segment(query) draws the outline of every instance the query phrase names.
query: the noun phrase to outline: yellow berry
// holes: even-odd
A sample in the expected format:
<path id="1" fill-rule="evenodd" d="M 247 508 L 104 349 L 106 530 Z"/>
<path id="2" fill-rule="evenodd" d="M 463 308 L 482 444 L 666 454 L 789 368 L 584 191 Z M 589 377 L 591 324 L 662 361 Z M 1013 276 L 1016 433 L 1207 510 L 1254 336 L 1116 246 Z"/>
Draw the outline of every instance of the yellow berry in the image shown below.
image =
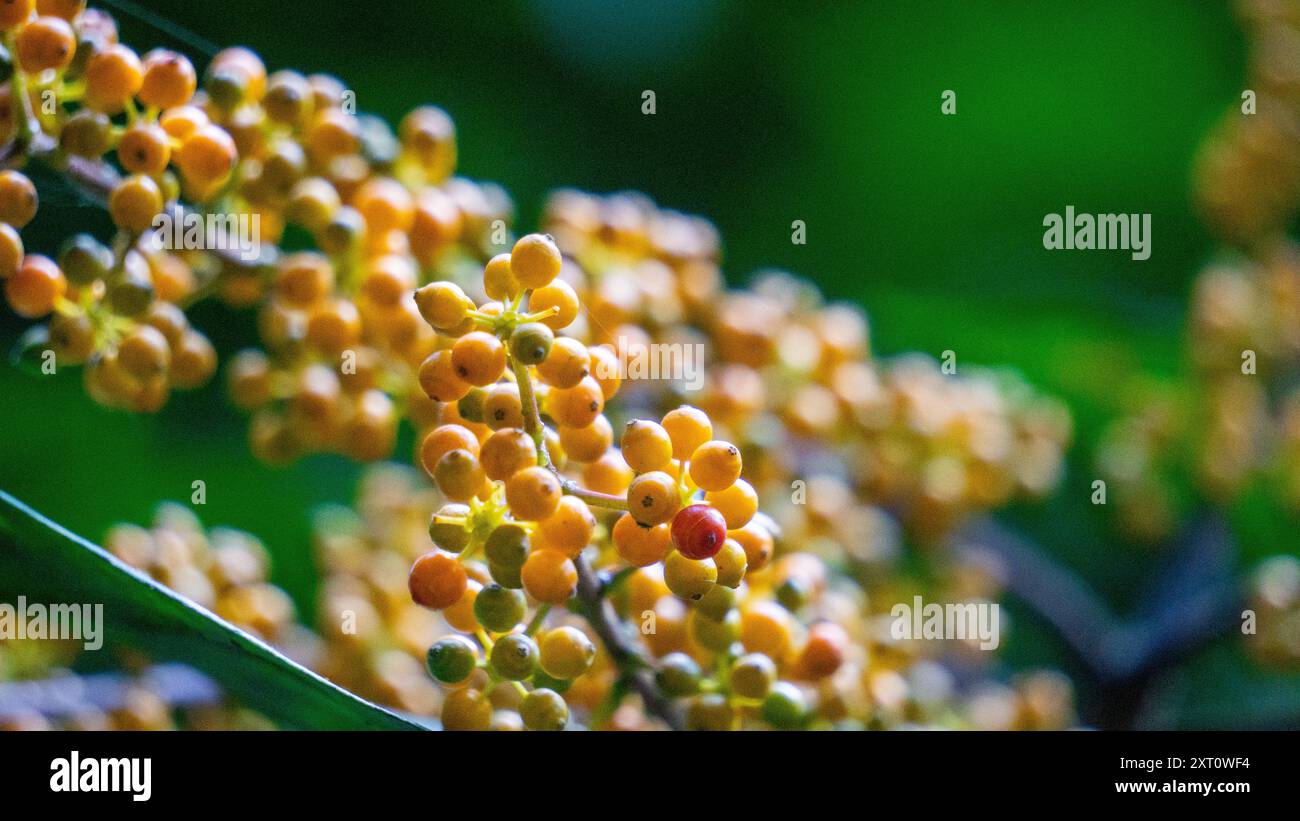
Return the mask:
<path id="1" fill-rule="evenodd" d="M 627 492 L 628 512 L 641 524 L 652 526 L 670 521 L 681 507 L 681 497 L 676 481 L 669 475 L 661 471 L 654 471 L 637 476 L 630 485 Z"/>
<path id="2" fill-rule="evenodd" d="M 554 550 L 535 550 L 528 555 L 520 574 L 525 591 L 535 599 L 543 603 L 560 604 L 567 600 L 576 590 L 578 577 L 576 568 L 572 560 L 562 552 Z"/>
<path id="3" fill-rule="evenodd" d="M 673 457 L 680 460 L 689 460 L 697 447 L 712 439 L 712 423 L 704 412 L 695 407 L 683 405 L 665 415 L 662 420 L 662 425 L 669 435 L 673 445 Z"/>
<path id="4" fill-rule="evenodd" d="M 524 289 L 538 289 L 548 285 L 559 275 L 562 265 L 562 257 L 558 248 L 550 237 L 542 234 L 528 234 L 518 240 L 512 249 L 510 258 L 511 268 L 515 278 Z"/>
<path id="5" fill-rule="evenodd" d="M 731 443 L 715 440 L 706 442 L 695 449 L 689 460 L 689 475 L 698 487 L 706 491 L 721 491 L 731 486 L 739 479 L 742 469 L 742 459 L 739 449 Z"/>

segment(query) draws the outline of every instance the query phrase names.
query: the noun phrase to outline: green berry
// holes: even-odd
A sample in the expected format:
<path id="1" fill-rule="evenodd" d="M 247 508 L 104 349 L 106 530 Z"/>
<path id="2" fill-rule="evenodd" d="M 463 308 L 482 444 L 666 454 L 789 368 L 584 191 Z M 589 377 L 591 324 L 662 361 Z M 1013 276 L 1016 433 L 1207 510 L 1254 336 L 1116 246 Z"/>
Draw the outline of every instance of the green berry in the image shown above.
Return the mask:
<path id="1" fill-rule="evenodd" d="M 114 261 L 112 252 L 90 235 L 82 233 L 74 236 L 65 243 L 60 254 L 59 264 L 70 283 L 83 286 L 107 277 Z"/>
<path id="2" fill-rule="evenodd" d="M 483 388 L 473 387 L 457 404 L 458 414 L 467 421 L 477 423 L 483 423 L 484 417 L 484 400 L 487 394 Z"/>
<path id="3" fill-rule="evenodd" d="M 733 710 L 725 697 L 717 693 L 694 696 L 687 705 L 686 726 L 687 730 L 723 731 L 731 729 L 733 718 Z"/>
<path id="4" fill-rule="evenodd" d="M 779 603 L 792 612 L 798 611 L 808 600 L 808 594 L 803 584 L 796 579 L 788 578 L 779 585 L 776 590 L 776 597 Z"/>
<path id="5" fill-rule="evenodd" d="M 501 586 L 511 590 L 522 590 L 521 566 L 504 566 L 488 561 L 488 570 L 494 582 Z"/>
<path id="6" fill-rule="evenodd" d="M 804 722 L 807 708 L 802 692 L 794 685 L 787 682 L 777 682 L 765 698 L 762 705 L 761 714 L 763 719 L 777 729 L 799 729 Z"/>
<path id="7" fill-rule="evenodd" d="M 521 525 L 513 522 L 506 522 L 497 527 L 487 538 L 485 544 L 485 553 L 489 563 L 510 567 L 521 568 L 527 557 L 529 546 L 527 530 Z"/>
<path id="8" fill-rule="evenodd" d="M 474 602 L 473 609 L 475 617 L 481 625 L 492 632 L 503 633 L 514 629 L 524 617 L 526 610 L 526 598 L 521 591 L 507 588 L 499 584 L 493 583 L 480 590 Z"/>
<path id="9" fill-rule="evenodd" d="M 724 614 L 722 619 L 716 620 L 698 610 L 693 613 L 689 623 L 693 638 L 704 648 L 717 652 L 725 652 L 739 638 L 741 619 L 739 610 L 733 609 Z"/>
<path id="10" fill-rule="evenodd" d="M 516 328 L 510 337 L 510 353 L 515 360 L 525 365 L 538 365 L 547 358 L 554 343 L 554 332 L 547 326 L 538 322 L 529 322 Z"/>
<path id="11" fill-rule="evenodd" d="M 561 695 L 551 689 L 537 689 L 525 696 L 519 708 L 519 712 L 527 729 L 535 731 L 554 731 L 563 730 L 568 723 L 569 713 L 567 704 Z"/>
<path id="12" fill-rule="evenodd" d="M 477 649 L 466 639 L 459 636 L 451 636 L 438 641 L 429 649 L 426 660 L 429 671 L 436 680 L 446 684 L 458 684 L 468 679 L 477 666 Z"/>
<path id="13" fill-rule="evenodd" d="M 445 505 L 439 509 L 430 522 L 429 533 L 431 539 L 436 546 L 452 553 L 461 553 L 469 543 L 470 535 L 464 525 L 457 523 L 440 523 L 436 520 L 440 517 L 450 517 L 463 518 L 468 516 L 470 511 L 467 505 L 455 503 Z"/>
<path id="14" fill-rule="evenodd" d="M 656 683 L 665 694 L 671 697 L 687 696 L 698 692 L 702 673 L 697 663 L 690 656 L 680 652 L 673 652 L 660 659 L 660 668 L 656 673 Z"/>
<path id="15" fill-rule="evenodd" d="M 697 611 L 715 621 L 721 621 L 735 607 L 736 593 L 734 589 L 719 584 L 712 587 L 705 594 L 696 604 Z"/>
<path id="16" fill-rule="evenodd" d="M 771 690 L 776 680 L 777 671 L 774 662 L 767 656 L 760 653 L 752 653 L 741 657 L 733 664 L 730 675 L 731 690 L 743 698 L 757 700 L 764 699 Z"/>
<path id="17" fill-rule="evenodd" d="M 495 643 L 490 655 L 490 662 L 493 669 L 500 677 L 508 680 L 521 681 L 533 675 L 538 665 L 538 648 L 532 638 L 521 633 L 513 633 L 502 637 Z"/>

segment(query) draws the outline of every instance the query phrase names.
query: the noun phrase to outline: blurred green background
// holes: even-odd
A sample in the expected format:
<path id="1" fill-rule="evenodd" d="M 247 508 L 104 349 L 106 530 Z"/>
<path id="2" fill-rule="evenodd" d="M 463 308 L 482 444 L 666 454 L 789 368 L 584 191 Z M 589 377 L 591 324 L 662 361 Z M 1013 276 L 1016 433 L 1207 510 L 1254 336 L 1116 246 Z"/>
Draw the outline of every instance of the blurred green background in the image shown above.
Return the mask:
<path id="1" fill-rule="evenodd" d="M 959 363 L 1015 365 L 1042 389 L 1068 400 L 1079 427 L 1067 501 L 1012 514 L 1030 533 L 1056 533 L 1052 548 L 1122 610 L 1140 587 L 1147 561 L 1113 539 L 1083 506 L 1096 431 L 1126 405 L 1124 386 L 1137 378 L 1178 379 L 1188 284 L 1215 247 L 1189 204 L 1189 168 L 1206 129 L 1239 97 L 1245 72 L 1244 39 L 1227 5 L 1166 0 L 996 2 L 744 3 L 733 0 L 670 0 L 637 6 L 592 0 L 518 0 L 504 3 L 239 0 L 183 3 L 149 0 L 138 4 L 106 3 L 135 48 L 181 47 L 203 67 L 211 45 L 249 45 L 275 68 L 334 72 L 356 93 L 359 108 L 395 122 L 413 106 L 431 101 L 447 108 L 459 127 L 460 174 L 502 183 L 516 198 L 520 227 L 532 226 L 547 191 L 562 185 L 597 191 L 641 189 L 663 205 L 712 218 L 724 234 L 727 277 L 737 286 L 762 267 L 786 268 L 814 279 L 829 296 L 865 306 L 879 353 L 956 351 Z M 309 509 L 318 502 L 349 500 L 358 470 L 340 458 L 312 457 L 285 471 L 266 470 L 247 455 L 244 420 L 226 403 L 219 383 L 177 398 L 157 417 L 136 417 L 99 408 L 84 395 L 77 370 L 41 379 L 20 372 L 0 365 L 0 486 L 76 531 L 97 540 L 114 521 L 146 521 L 158 499 L 188 499 L 192 480 L 207 482 L 205 522 L 247 528 L 263 537 L 276 555 L 275 577 L 310 614 L 314 586 L 308 547 Z M 1151 213 L 1152 257 L 1139 263 L 1124 252 L 1049 252 L 1042 248 L 1042 218 L 1069 205 L 1086 211 Z M 99 219 L 68 192 L 49 187 L 29 245 L 51 251 L 72 220 Z M 204 305 L 193 317 L 225 354 L 254 340 L 253 319 Z M 1060 660 L 1050 636 L 1027 623 L 1007 649 L 1012 664 Z M 11 347 L 24 325 L 3 311 L 0 344 Z M 939 96 L 948 88 L 957 94 L 957 115 L 942 116 Z M 791 244 L 792 220 L 807 224 L 807 245 Z M 641 114 L 642 91 L 657 95 L 657 114 Z M 1210 659 L 1204 677 L 1242 665 Z"/>

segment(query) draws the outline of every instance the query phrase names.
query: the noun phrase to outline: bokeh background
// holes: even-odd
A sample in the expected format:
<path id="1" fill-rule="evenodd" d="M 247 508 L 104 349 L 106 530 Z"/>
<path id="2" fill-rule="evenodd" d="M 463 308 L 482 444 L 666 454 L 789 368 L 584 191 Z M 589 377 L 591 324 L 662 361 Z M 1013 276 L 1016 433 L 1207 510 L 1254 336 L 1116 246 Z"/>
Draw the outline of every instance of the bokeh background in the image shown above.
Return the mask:
<path id="1" fill-rule="evenodd" d="M 1245 41 L 1227 4 L 1167 0 L 998 2 L 744 3 L 734 0 L 666 0 L 650 4 L 613 4 L 597 0 L 515 0 L 501 3 L 236 0 L 189 2 L 98 2 L 117 15 L 124 39 L 144 51 L 158 44 L 183 49 L 202 67 L 216 46 L 246 44 L 275 68 L 334 72 L 356 93 L 358 107 L 394 122 L 418 103 L 441 104 L 457 122 L 462 175 L 501 182 L 515 197 L 519 227 L 532 226 L 547 191 L 562 185 L 600 192 L 637 188 L 666 206 L 713 219 L 724 235 L 726 276 L 738 286 L 762 268 L 784 268 L 811 278 L 830 296 L 864 306 L 878 353 L 955 351 L 959 364 L 1008 364 L 1071 406 L 1078 432 L 1065 487 L 1055 500 L 1006 515 L 1095 587 L 1118 613 L 1136 606 L 1158 558 L 1123 540 L 1087 502 L 1096 438 L 1105 423 L 1129 408 L 1133 386 L 1182 380 L 1185 311 L 1192 277 L 1216 249 L 1189 202 L 1191 161 L 1208 128 L 1240 94 L 1245 74 Z M 247 454 L 245 424 L 223 395 L 220 378 L 201 392 L 178 395 L 158 417 L 136 417 L 98 407 L 83 393 L 78 369 L 41 379 L 0 364 L 0 486 L 82 535 L 98 539 L 114 521 L 147 522 L 157 500 L 188 498 L 195 478 L 208 484 L 204 522 L 242 527 L 263 537 L 274 554 L 275 576 L 310 620 L 315 590 L 309 543 L 310 509 L 321 502 L 350 500 L 359 469 L 341 458 L 316 456 L 285 470 L 268 470 Z M 1276 724 L 1300 721 L 1300 682 L 1254 669 L 1233 642 L 1221 642 L 1191 662 L 1171 697 L 1175 725 Z M 1049 252 L 1042 248 L 1042 218 L 1068 205 L 1085 212 L 1150 212 L 1154 231 L 1150 260 L 1134 262 L 1126 252 Z M 1258 510 L 1237 523 L 1245 560 L 1294 547 L 1295 520 Z M 1004 651 L 1010 664 L 1070 665 L 1052 633 L 1024 617 Z M 253 318 L 204 305 L 193 318 L 224 354 L 255 341 Z M 44 190 L 40 223 L 57 227 L 98 218 L 68 191 Z M 0 347 L 11 348 L 23 329 L 14 315 L 0 311 Z M 33 227 L 33 247 L 51 251 L 60 236 Z M 957 115 L 940 115 L 943 90 L 957 92 Z M 793 220 L 806 221 L 807 244 L 791 244 Z M 656 92 L 657 113 L 641 114 L 642 91 Z"/>

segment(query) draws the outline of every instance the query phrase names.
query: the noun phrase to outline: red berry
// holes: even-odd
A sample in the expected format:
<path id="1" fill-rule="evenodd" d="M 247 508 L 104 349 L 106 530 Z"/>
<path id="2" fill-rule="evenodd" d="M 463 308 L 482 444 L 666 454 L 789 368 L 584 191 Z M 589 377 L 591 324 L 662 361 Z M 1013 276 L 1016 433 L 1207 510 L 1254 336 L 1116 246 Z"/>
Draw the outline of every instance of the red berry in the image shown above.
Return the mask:
<path id="1" fill-rule="evenodd" d="M 671 536 L 675 548 L 683 555 L 694 560 L 710 559 L 719 552 L 726 538 L 726 525 L 724 517 L 716 508 L 701 504 L 696 504 L 687 507 L 678 512 L 672 521 Z"/>

